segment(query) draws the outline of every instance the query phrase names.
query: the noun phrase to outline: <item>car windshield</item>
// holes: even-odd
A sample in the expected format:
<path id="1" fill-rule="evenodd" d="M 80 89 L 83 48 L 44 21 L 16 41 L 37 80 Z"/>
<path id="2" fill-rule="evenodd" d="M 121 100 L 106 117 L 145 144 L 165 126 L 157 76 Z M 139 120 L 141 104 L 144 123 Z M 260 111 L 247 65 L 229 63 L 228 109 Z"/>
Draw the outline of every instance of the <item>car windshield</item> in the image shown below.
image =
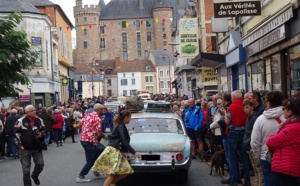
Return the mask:
<path id="1" fill-rule="evenodd" d="M 183 130 L 180 121 L 177 119 L 167 118 L 132 118 L 129 124 L 126 125 L 129 132 L 130 133 L 170 133 L 183 134 Z"/>

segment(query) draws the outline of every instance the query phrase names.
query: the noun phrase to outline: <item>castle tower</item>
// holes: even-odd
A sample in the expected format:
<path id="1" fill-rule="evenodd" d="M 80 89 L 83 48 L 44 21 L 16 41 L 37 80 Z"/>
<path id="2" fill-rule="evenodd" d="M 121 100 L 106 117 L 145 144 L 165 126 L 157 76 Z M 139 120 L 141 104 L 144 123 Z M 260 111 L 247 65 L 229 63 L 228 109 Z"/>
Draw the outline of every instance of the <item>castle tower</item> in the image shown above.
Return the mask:
<path id="1" fill-rule="evenodd" d="M 78 64 L 80 62 L 91 63 L 93 60 L 100 59 L 100 48 L 99 27 L 100 7 L 97 5 L 84 5 L 84 7 L 82 7 L 82 0 L 76 0 L 76 6 L 72 9 L 74 10 L 74 14 L 76 30 L 76 42 L 77 56 L 77 60 Z"/>

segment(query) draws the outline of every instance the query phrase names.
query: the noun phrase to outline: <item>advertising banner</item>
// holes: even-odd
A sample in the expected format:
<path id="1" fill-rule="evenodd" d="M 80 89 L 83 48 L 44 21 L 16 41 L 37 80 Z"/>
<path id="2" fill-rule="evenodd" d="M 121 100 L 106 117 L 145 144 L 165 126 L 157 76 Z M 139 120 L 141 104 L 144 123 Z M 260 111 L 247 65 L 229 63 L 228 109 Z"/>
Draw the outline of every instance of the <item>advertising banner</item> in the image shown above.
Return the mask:
<path id="1" fill-rule="evenodd" d="M 180 50 L 181 52 L 180 53 L 181 57 L 191 57 L 191 58 L 195 57 L 199 54 L 198 35 L 198 25 L 197 18 L 181 18 L 179 23 L 180 29 Z"/>
<path id="2" fill-rule="evenodd" d="M 217 70 L 213 68 L 202 68 L 202 84 L 204 85 L 208 85 L 217 84 L 218 77 Z"/>
<path id="3" fill-rule="evenodd" d="M 214 0 L 214 17 L 216 18 L 229 17 L 233 17 L 250 16 L 261 15 L 261 1 L 259 0 Z"/>

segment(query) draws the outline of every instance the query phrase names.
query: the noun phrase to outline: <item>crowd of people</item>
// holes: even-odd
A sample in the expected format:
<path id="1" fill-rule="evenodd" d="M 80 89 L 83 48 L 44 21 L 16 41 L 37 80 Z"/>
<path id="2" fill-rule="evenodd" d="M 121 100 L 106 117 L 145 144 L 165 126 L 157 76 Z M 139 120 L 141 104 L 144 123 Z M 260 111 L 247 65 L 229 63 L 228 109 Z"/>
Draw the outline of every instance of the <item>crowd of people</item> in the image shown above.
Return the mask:
<path id="1" fill-rule="evenodd" d="M 284 99 L 283 93 L 278 91 L 269 92 L 263 95 L 259 92 L 253 92 L 245 93 L 239 89 L 230 93 L 216 94 L 209 99 L 198 99 L 190 98 L 186 95 L 180 96 L 176 95 L 158 94 L 152 96 L 152 100 L 161 100 L 170 102 L 174 113 L 181 116 L 192 144 L 192 158 L 196 159 L 198 155 L 201 159 L 208 152 L 213 154 L 216 146 L 221 146 L 224 152 L 229 175 L 229 179 L 221 180 L 221 184 L 229 184 L 233 186 L 243 183 L 240 179 L 244 178 L 244 185 L 250 186 L 250 172 L 255 173 L 255 185 L 276 186 L 299 186 L 300 168 L 300 97 L 296 95 L 290 99 Z M 30 185 L 31 183 L 27 157 L 31 156 L 36 159 L 36 167 L 31 177 L 35 183 L 39 183 L 38 176 L 43 168 L 43 162 L 38 154 L 49 145 L 54 142 L 57 147 L 63 146 L 63 142 L 70 136 L 75 144 L 74 135 L 80 131 L 80 141 L 85 151 L 86 163 L 76 179 L 77 182 L 90 182 L 85 177 L 92 168 L 95 176 L 100 177 L 107 173 L 108 176 L 104 184 L 108 186 L 114 184 L 133 172 L 130 166 L 122 157 L 122 150 L 127 150 L 136 156 L 141 156 L 130 145 L 130 137 L 124 125 L 130 122 L 131 114 L 124 108 L 120 107 L 119 112 L 114 113 L 104 105 L 105 100 L 101 96 L 77 101 L 71 100 L 66 103 L 45 108 L 40 104 L 36 109 L 31 105 L 24 108 L 11 108 L 8 113 L 5 107 L 1 107 L 0 132 L 0 152 L 1 158 L 10 157 L 14 159 L 21 157 L 24 185 Z M 24 138 L 23 128 L 28 125 L 36 128 L 35 136 L 38 142 L 35 148 L 32 144 L 28 146 L 21 142 Z M 99 146 L 99 140 L 108 138 L 106 132 L 112 132 L 107 148 Z M 108 169 L 114 165 L 104 163 L 110 158 L 114 164 L 123 165 L 112 169 Z M 122 148 L 117 145 L 121 139 L 123 143 Z M 30 150 L 25 154 L 24 149 Z"/>

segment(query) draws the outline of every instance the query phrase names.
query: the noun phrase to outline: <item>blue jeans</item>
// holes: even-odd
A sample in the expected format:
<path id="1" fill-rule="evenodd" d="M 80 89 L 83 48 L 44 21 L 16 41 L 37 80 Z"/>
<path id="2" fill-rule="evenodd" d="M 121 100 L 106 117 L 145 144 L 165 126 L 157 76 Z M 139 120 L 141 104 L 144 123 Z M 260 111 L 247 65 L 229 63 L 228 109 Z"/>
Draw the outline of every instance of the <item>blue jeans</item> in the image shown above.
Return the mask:
<path id="1" fill-rule="evenodd" d="M 264 179 L 264 186 L 279 186 L 279 174 L 271 171 L 271 165 L 268 161 L 264 160 L 261 159 L 260 162 L 261 160 L 262 171 Z"/>
<path id="2" fill-rule="evenodd" d="M 246 151 L 243 147 L 243 144 L 244 130 L 236 130 L 230 129 L 227 137 L 229 149 L 230 153 L 229 152 L 230 162 L 230 171 L 231 183 L 235 184 L 239 181 L 240 177 L 239 172 L 239 154 L 240 156 L 243 168 L 245 183 L 249 183 L 251 181 L 250 180 L 249 159 Z"/>
<path id="3" fill-rule="evenodd" d="M 56 144 L 61 143 L 62 143 L 62 129 L 53 129 L 55 140 Z"/>
<path id="4" fill-rule="evenodd" d="M 14 142 L 14 135 L 9 135 L 9 140 L 11 151 L 12 157 L 16 157 L 15 156 L 19 151 L 16 147 L 16 146 Z"/>
<path id="5" fill-rule="evenodd" d="M 52 131 L 50 130 L 48 131 L 46 131 L 45 143 L 48 144 L 49 144 L 52 134 Z"/>
<path id="6" fill-rule="evenodd" d="M 83 178 L 87 175 L 89 171 L 92 167 L 100 154 L 100 153 L 96 147 L 96 146 L 93 145 L 93 143 L 81 141 L 81 145 L 82 145 L 85 151 L 86 163 L 79 174 L 80 177 Z"/>
<path id="7" fill-rule="evenodd" d="M 223 139 L 223 144 L 225 152 L 226 161 L 229 168 L 230 168 L 230 158 L 229 153 L 228 140 L 223 138 L 222 141 Z"/>

